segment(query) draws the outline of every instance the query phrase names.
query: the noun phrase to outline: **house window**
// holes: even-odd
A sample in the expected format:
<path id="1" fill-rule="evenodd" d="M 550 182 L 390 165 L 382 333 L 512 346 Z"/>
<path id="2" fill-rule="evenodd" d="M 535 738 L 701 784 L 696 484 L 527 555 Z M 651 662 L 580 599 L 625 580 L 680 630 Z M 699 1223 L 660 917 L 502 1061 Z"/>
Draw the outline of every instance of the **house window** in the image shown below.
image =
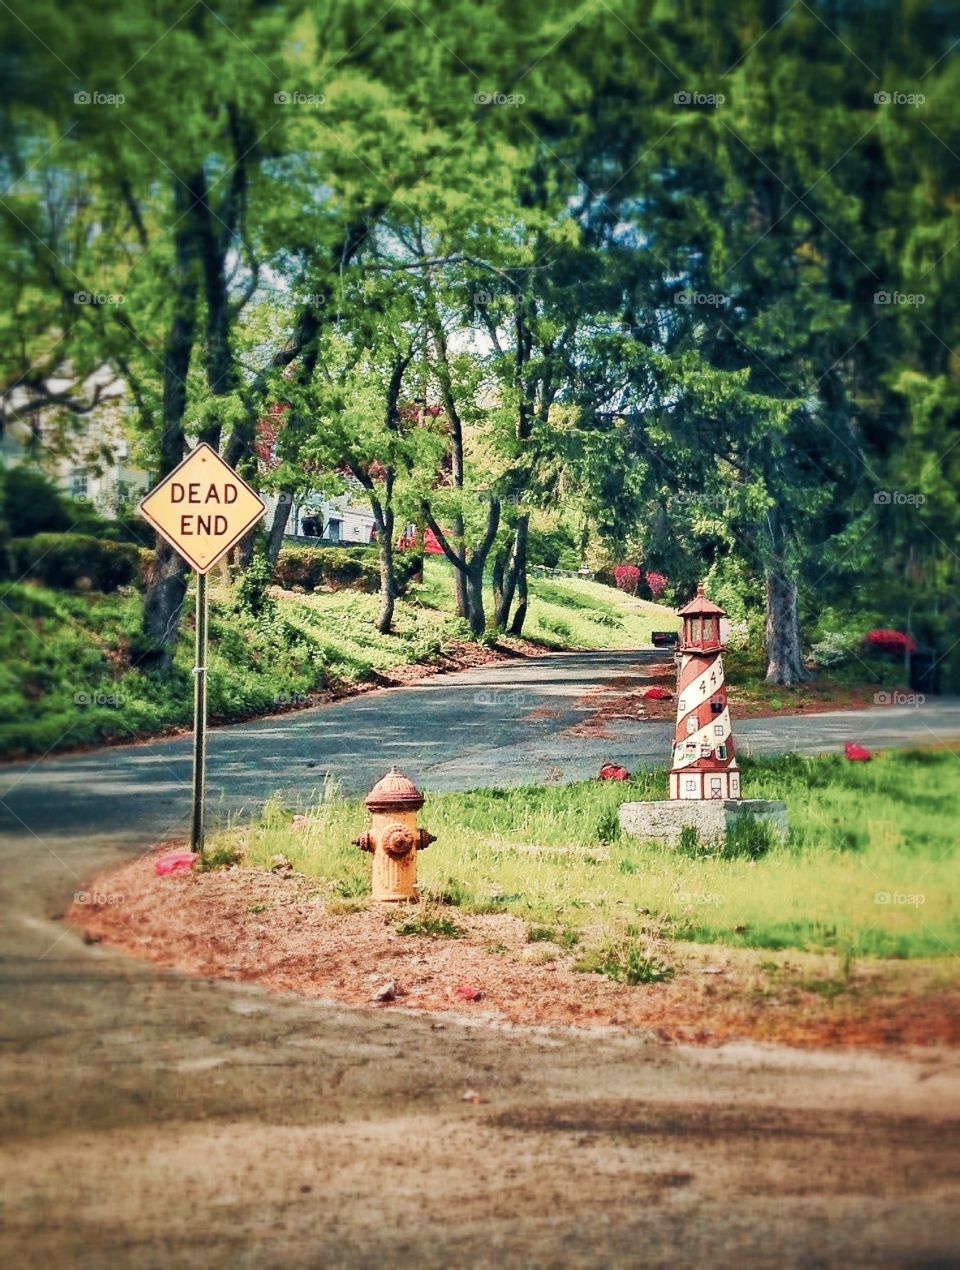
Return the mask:
<path id="1" fill-rule="evenodd" d="M 88 477 L 85 472 L 78 470 L 74 470 L 71 479 L 71 494 L 73 499 L 79 502 L 86 502 L 88 495 Z"/>
<path id="2" fill-rule="evenodd" d="M 728 757 L 726 744 L 722 744 L 716 747 L 716 756 L 718 760 L 724 760 Z"/>
<path id="3" fill-rule="evenodd" d="M 730 784 L 731 794 L 734 796 L 738 796 L 740 792 L 740 786 L 739 775 L 731 773 L 730 778 Z"/>
<path id="4" fill-rule="evenodd" d="M 714 727 L 714 732 L 715 736 L 724 736 L 724 730 L 723 725 L 715 724 Z"/>
<path id="5" fill-rule="evenodd" d="M 696 790 L 696 778 L 688 778 L 685 782 L 685 788 L 688 792 L 692 792 Z"/>

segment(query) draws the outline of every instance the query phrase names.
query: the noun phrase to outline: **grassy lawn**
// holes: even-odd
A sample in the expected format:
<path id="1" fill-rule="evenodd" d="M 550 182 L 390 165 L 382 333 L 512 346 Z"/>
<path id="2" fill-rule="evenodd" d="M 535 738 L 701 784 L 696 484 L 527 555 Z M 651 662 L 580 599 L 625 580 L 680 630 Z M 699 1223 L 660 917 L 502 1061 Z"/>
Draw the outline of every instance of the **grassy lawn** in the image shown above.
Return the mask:
<path id="1" fill-rule="evenodd" d="M 960 952 L 956 905 L 956 808 L 960 800 L 960 755 L 947 751 L 883 752 L 868 764 L 851 764 L 842 758 L 787 757 L 743 762 L 747 795 L 785 799 L 792 830 L 785 845 L 755 837 L 730 843 L 724 851 L 672 850 L 620 836 L 616 809 L 622 801 L 664 797 L 664 772 L 642 772 L 626 783 L 608 782 L 430 796 L 421 819 L 439 840 L 418 858 L 419 877 L 436 919 L 440 903 L 473 912 L 508 911 L 583 951 L 586 969 L 618 939 L 651 936 L 744 947 L 838 952 L 845 957 L 942 957 Z M 368 821 L 360 800 L 343 801 L 328 787 L 304 826 L 291 828 L 291 810 L 272 805 L 244 836 L 247 861 L 267 867 L 278 852 L 347 905 L 362 904 L 368 891 L 369 859 L 349 844 Z"/>
<path id="2" fill-rule="evenodd" d="M 141 625 L 141 594 L 74 594 L 21 583 L 0 587 L 0 755 L 34 754 L 107 740 L 126 740 L 189 726 L 192 718 L 193 592 L 187 599 L 173 677 L 165 681 L 130 669 L 130 649 Z M 470 636 L 466 624 L 454 615 L 451 567 L 438 559 L 427 559 L 424 584 L 397 605 L 395 633 L 384 637 L 375 630 L 378 597 L 353 590 L 299 595 L 284 592 L 273 610 L 256 618 L 235 609 L 231 587 L 215 578 L 211 582 L 209 714 L 212 723 L 236 721 L 308 701 L 311 694 L 362 682 L 407 664 L 432 662 Z M 626 648 L 648 643 L 651 629 L 677 625 L 672 611 L 629 598 L 613 589 L 575 579 L 533 580 L 527 636 L 547 648 Z"/>
<path id="3" fill-rule="evenodd" d="M 670 608 L 627 595 L 613 588 L 583 579 L 530 576 L 529 584 L 529 606 L 523 637 L 551 649 L 628 649 L 650 644 L 652 630 L 679 630 L 679 620 Z M 423 585 L 417 592 L 419 603 L 444 611 L 453 612 L 453 569 L 436 557 L 427 557 Z"/>

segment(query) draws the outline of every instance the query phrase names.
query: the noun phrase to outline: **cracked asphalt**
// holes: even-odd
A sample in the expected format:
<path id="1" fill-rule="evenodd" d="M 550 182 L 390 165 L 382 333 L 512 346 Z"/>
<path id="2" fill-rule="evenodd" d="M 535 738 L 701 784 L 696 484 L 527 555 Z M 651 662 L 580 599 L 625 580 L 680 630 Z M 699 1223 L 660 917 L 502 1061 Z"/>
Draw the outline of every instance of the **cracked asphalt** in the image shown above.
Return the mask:
<path id="1" fill-rule="evenodd" d="M 85 943 L 57 917 L 98 872 L 187 824 L 191 741 L 179 738 L 0 768 L 0 1195 L 0 1258 L 10 1266 L 674 1266 L 949 1265 L 960 1259 L 960 1068 L 955 1055 L 933 1050 L 905 1057 L 741 1046 L 704 1050 L 664 1044 L 654 1035 L 513 1029 L 373 1008 L 358 1010 L 160 971 Z M 587 691 L 660 654 L 615 653 L 506 663 L 211 734 L 209 780 L 212 819 L 234 816 L 274 793 L 306 799 L 328 771 L 352 792 L 362 792 L 394 761 L 428 791 L 592 776 L 603 759 L 661 763 L 670 744 L 670 724 L 612 723 L 613 741 L 561 735 L 584 714 L 576 703 Z M 883 710 L 740 723 L 740 750 L 829 750 L 853 739 L 872 745 L 932 743 L 960 736 L 960 702 L 943 700 L 916 710 Z"/>

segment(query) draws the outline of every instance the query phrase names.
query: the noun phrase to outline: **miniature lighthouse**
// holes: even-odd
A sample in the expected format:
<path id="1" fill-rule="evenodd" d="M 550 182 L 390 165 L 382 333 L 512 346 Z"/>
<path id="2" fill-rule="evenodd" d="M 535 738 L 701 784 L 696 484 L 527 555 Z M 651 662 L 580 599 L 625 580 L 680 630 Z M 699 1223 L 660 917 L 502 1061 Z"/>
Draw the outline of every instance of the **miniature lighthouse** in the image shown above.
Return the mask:
<path id="1" fill-rule="evenodd" d="M 669 796 L 671 800 L 741 799 L 740 775 L 735 756 L 722 659 L 723 648 L 720 637 L 720 620 L 726 613 L 706 598 L 701 584 L 694 599 L 679 611 L 684 624 L 679 650 L 681 657 L 677 692 L 678 704 L 672 766 L 669 775 Z"/>

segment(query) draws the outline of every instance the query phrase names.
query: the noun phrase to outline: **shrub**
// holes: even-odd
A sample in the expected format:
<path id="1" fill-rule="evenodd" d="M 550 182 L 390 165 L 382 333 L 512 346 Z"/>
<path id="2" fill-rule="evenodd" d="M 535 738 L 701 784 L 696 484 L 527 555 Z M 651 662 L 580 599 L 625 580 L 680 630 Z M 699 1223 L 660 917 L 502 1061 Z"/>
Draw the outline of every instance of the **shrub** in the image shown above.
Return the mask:
<path id="1" fill-rule="evenodd" d="M 288 589 L 298 585 L 309 593 L 325 586 L 335 590 L 349 588 L 371 593 L 377 592 L 380 584 L 379 561 L 377 552 L 366 547 L 344 548 L 307 548 L 282 548 L 273 576 L 276 583 Z M 401 552 L 395 559 L 395 573 L 398 586 L 401 593 L 422 567 L 422 556 L 412 552 Z"/>
<path id="2" fill-rule="evenodd" d="M 649 587 L 652 599 L 657 600 L 664 594 L 668 584 L 668 580 L 665 575 L 654 571 L 646 573 L 646 580 Z"/>
<path id="3" fill-rule="evenodd" d="M 2 488 L 5 516 L 11 529 L 24 538 L 43 533 L 67 532 L 76 519 L 55 485 L 40 472 L 21 466 L 7 470 L 3 475 Z"/>
<path id="4" fill-rule="evenodd" d="M 864 643 L 869 649 L 883 653 L 898 654 L 913 653 L 918 649 L 914 640 L 905 633 L 889 629 L 875 629 L 868 632 L 864 638 Z"/>
<path id="5" fill-rule="evenodd" d="M 137 580 L 150 554 L 132 545 L 110 542 L 80 534 L 39 533 L 27 538 L 14 538 L 9 543 L 11 567 L 15 576 L 32 579 L 58 590 L 74 589 L 80 579 L 89 579 L 90 589 L 107 593 Z"/>
<path id="6" fill-rule="evenodd" d="M 638 591 L 642 576 L 640 568 L 634 565 L 617 565 L 613 571 L 615 584 L 617 588 L 629 594 L 636 595 Z"/>

